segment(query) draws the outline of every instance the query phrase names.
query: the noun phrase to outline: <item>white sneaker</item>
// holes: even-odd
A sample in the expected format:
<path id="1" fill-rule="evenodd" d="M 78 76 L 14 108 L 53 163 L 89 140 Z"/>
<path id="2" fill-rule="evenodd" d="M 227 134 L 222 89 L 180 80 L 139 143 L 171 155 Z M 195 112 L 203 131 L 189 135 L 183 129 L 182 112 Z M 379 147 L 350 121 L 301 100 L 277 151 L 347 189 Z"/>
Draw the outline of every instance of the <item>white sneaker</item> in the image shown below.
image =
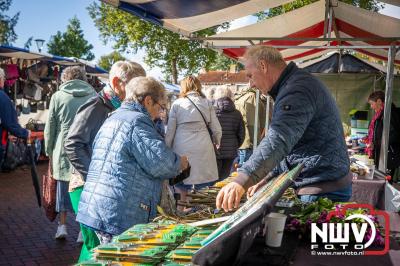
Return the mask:
<path id="1" fill-rule="evenodd" d="M 78 243 L 83 243 L 83 240 L 82 233 L 83 232 L 79 231 L 78 237 L 76 241 Z"/>
<path id="2" fill-rule="evenodd" d="M 56 236 L 55 234 L 55 239 L 65 239 L 68 234 L 67 232 L 67 228 L 66 225 L 59 225 L 57 229 Z"/>

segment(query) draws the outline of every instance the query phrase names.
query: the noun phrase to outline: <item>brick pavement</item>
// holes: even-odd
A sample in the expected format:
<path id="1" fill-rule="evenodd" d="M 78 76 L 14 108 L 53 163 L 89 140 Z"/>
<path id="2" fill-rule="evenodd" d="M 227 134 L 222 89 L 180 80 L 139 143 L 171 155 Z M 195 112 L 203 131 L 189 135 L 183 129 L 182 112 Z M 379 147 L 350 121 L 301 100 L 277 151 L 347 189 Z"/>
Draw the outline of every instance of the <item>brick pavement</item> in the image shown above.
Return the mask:
<path id="1" fill-rule="evenodd" d="M 24 166 L 10 173 L 0 173 L 0 265 L 71 265 L 76 262 L 80 251 L 80 244 L 76 243 L 76 239 L 79 231 L 79 227 L 73 215 L 69 215 L 67 220 L 69 236 L 64 240 L 55 240 L 54 237 L 57 227 L 57 222 L 50 223 L 45 216 L 43 209 L 39 209 L 34 192 L 29 167 Z M 38 167 L 39 176 L 46 172 L 47 163 L 40 163 Z"/>

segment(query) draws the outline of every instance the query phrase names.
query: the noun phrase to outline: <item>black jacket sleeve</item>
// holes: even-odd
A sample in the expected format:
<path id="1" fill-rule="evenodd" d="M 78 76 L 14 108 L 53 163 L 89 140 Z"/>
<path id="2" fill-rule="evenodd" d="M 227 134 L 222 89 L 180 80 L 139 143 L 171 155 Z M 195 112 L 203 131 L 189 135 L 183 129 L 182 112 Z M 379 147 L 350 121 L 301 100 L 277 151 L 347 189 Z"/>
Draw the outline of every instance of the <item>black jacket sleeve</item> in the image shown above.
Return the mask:
<path id="1" fill-rule="evenodd" d="M 100 99 L 97 97 L 91 99 L 80 107 L 74 120 L 71 126 L 67 137 L 64 143 L 64 149 L 73 167 L 86 179 L 91 159 L 92 151 L 92 144 L 97 133 L 111 110 L 106 107 L 102 104 Z"/>
<path id="2" fill-rule="evenodd" d="M 237 110 L 237 114 L 239 122 L 239 123 L 237 131 L 238 146 L 240 147 L 243 143 L 245 136 L 245 127 L 243 118 L 240 112 L 238 111 Z"/>
<path id="3" fill-rule="evenodd" d="M 0 120 L 1 127 L 13 135 L 19 138 L 24 138 L 25 140 L 28 136 L 28 131 L 20 126 L 18 122 L 17 115 L 16 111 L 9 97 L 2 91 L 0 91 Z"/>

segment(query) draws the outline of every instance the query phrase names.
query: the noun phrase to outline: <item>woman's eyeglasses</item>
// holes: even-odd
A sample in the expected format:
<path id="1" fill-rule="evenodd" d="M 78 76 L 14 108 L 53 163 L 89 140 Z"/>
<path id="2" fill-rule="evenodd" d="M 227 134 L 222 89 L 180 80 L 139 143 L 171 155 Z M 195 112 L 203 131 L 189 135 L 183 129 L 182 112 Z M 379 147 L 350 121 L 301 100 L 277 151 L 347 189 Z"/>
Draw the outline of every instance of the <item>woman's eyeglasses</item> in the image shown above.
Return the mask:
<path id="1" fill-rule="evenodd" d="M 166 110 L 166 106 L 161 104 L 157 101 L 153 101 L 158 105 L 159 105 L 159 106 L 162 111 Z"/>

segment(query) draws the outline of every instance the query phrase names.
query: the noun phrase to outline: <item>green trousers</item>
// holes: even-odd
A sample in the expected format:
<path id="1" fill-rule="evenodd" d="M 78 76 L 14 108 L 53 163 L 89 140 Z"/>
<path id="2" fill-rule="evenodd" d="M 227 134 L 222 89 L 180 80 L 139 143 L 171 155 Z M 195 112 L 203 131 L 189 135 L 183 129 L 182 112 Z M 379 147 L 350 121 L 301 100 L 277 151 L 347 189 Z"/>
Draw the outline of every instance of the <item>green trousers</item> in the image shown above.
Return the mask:
<path id="1" fill-rule="evenodd" d="M 82 247 L 79 259 L 78 263 L 79 262 L 81 262 L 92 259 L 92 254 L 91 250 L 95 247 L 99 245 L 100 243 L 94 231 L 94 230 L 80 224 L 80 228 L 82 233 L 83 241 L 84 241 Z M 83 187 L 80 187 L 69 193 L 73 209 L 75 213 L 76 214 L 77 214 L 78 208 L 79 203 L 82 191 L 83 191 Z"/>

